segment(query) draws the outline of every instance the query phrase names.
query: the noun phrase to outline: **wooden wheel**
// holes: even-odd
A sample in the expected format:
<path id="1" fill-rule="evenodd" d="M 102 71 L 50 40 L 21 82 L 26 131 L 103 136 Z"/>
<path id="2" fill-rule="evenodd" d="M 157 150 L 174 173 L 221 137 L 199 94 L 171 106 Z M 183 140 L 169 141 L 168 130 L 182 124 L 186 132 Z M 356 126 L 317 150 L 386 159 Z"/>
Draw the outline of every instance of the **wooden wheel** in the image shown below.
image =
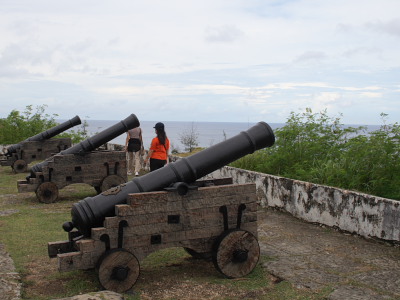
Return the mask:
<path id="1" fill-rule="evenodd" d="M 120 293 L 125 292 L 132 288 L 139 276 L 140 270 L 139 262 L 138 261 L 134 254 L 124 249 L 113 249 L 113 250 L 106 252 L 100 259 L 98 263 L 98 277 L 101 284 L 105 289 Z"/>
<path id="2" fill-rule="evenodd" d="M 40 184 L 36 191 L 36 195 L 39 201 L 45 203 L 52 203 L 56 201 L 59 195 L 58 188 L 56 184 L 52 182 L 45 182 L 41 184 Z"/>
<path id="3" fill-rule="evenodd" d="M 258 262 L 260 255 L 260 250 L 258 242 L 255 236 L 251 233 L 245 230 L 235 229 L 236 230 L 231 230 L 224 233 L 217 239 L 214 245 L 213 258 L 213 262 L 218 271 L 219 271 L 227 277 L 232 278 L 242 277 L 247 275 L 254 269 Z"/>
<path id="4" fill-rule="evenodd" d="M 125 179 L 120 176 L 116 175 L 110 175 L 106 177 L 102 180 L 101 187 L 100 187 L 102 192 L 103 192 L 109 189 L 117 186 L 122 184 L 126 182 Z"/>
<path id="5" fill-rule="evenodd" d="M 94 186 L 94 188 L 98 195 L 99 194 L 103 191 L 101 191 L 101 187 L 99 186 Z"/>
<path id="6" fill-rule="evenodd" d="M 17 160 L 14 162 L 12 167 L 15 173 L 22 173 L 27 171 L 27 163 L 23 160 L 19 159 L 21 160 Z"/>

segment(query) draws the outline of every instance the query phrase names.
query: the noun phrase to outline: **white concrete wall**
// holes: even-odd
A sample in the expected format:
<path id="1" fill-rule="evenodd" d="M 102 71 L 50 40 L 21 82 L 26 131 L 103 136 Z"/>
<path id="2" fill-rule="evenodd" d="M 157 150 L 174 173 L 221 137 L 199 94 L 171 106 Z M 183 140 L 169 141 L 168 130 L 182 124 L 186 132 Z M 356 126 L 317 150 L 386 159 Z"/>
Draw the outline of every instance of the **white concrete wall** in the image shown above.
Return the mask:
<path id="1" fill-rule="evenodd" d="M 400 201 L 377 197 L 356 192 L 294 180 L 246 170 L 230 167 L 224 167 L 206 176 L 209 178 L 215 178 L 232 177 L 235 183 L 244 183 L 255 182 L 257 189 L 258 199 L 261 206 L 282 208 L 296 217 L 300 218 L 309 222 L 314 222 L 330 226 L 339 228 L 346 231 L 356 233 L 365 237 L 375 237 L 386 240 L 395 241 L 400 241 Z"/>

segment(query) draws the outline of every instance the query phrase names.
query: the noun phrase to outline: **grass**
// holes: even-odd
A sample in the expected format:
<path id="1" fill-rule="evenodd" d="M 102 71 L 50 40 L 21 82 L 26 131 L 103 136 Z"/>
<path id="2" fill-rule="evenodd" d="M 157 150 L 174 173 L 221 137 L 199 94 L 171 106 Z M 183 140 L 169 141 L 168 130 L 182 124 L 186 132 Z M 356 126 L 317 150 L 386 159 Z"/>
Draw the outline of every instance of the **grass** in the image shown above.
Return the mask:
<path id="1" fill-rule="evenodd" d="M 18 194 L 16 184 L 16 180 L 25 178 L 26 174 L 13 174 L 10 167 L 0 167 L 0 211 L 13 210 L 17 212 L 13 214 L 0 217 L 0 243 L 5 245 L 12 258 L 21 277 L 23 285 L 23 299 L 33 299 L 38 300 L 55 299 L 102 290 L 94 270 L 59 273 L 57 269 L 57 260 L 48 258 L 47 249 L 47 243 L 66 239 L 67 235 L 61 228 L 62 223 L 70 219 L 70 209 L 72 204 L 86 197 L 97 195 L 92 187 L 84 184 L 69 185 L 60 191 L 60 201 L 50 204 L 43 204 L 38 202 L 34 193 Z M 136 283 L 131 291 L 124 296 L 129 300 L 152 299 L 252 299 L 325 299 L 327 291 L 314 292 L 307 290 L 298 289 L 287 282 L 275 282 L 271 276 L 263 269 L 262 264 L 269 258 L 262 256 L 259 265 L 245 278 L 227 279 L 215 269 L 212 262 L 193 258 L 182 248 L 170 248 L 153 253 L 140 262 L 141 273 Z"/>
<path id="2" fill-rule="evenodd" d="M 3 194 L 14 194 L 18 192 L 17 187 L 17 180 L 22 180 L 28 175 L 24 173 L 16 174 L 13 173 L 11 167 L 5 166 L 0 166 L 1 170 L 0 183 L 0 195 Z"/>
<path id="3" fill-rule="evenodd" d="M 197 147 L 193 149 L 192 152 L 188 152 L 173 154 L 174 155 L 181 157 L 187 157 L 192 155 L 205 149 L 201 147 Z"/>

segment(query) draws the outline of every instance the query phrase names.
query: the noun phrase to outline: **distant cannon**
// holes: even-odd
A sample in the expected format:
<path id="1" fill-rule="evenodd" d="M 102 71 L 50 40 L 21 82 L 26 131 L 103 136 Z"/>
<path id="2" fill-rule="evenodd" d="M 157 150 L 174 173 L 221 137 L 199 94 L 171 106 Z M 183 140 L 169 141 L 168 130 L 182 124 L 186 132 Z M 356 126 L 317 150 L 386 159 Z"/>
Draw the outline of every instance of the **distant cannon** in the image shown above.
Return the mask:
<path id="1" fill-rule="evenodd" d="M 69 120 L 29 138 L 17 144 L 9 146 L 6 150 L 5 157 L 0 162 L 1 166 L 11 166 L 15 173 L 25 172 L 29 163 L 36 160 L 44 160 L 52 155 L 70 147 L 71 145 L 71 138 L 50 139 L 53 137 L 81 123 L 79 116 L 76 116 Z"/>
<path id="2" fill-rule="evenodd" d="M 99 273 L 99 279 L 104 288 L 119 292 L 124 292 L 131 288 L 139 276 L 139 261 L 154 251 L 170 247 L 183 247 L 193 256 L 202 258 L 212 257 L 217 270 L 229 278 L 242 277 L 250 273 L 257 264 L 260 253 L 257 237 L 257 198 L 255 184 L 234 185 L 230 179 L 195 181 L 241 157 L 274 144 L 275 138 L 272 130 L 268 124 L 261 122 L 251 128 L 229 139 L 190 156 L 169 164 L 157 170 L 110 189 L 97 196 L 86 198 L 74 204 L 71 210 L 72 221 L 63 224 L 64 231 L 68 231 L 69 241 L 48 243 L 49 257 L 57 257 L 60 271 L 96 268 Z"/>
<path id="3" fill-rule="evenodd" d="M 93 186 L 96 190 L 99 193 L 118 185 L 126 182 L 127 178 L 126 153 L 123 151 L 93 151 L 113 139 L 124 133 L 130 129 L 140 126 L 140 122 L 133 113 L 130 116 L 114 125 L 91 137 L 49 158 L 42 162 L 32 166 L 30 175 L 26 177 L 26 180 L 19 180 L 17 184 L 19 192 L 28 192 L 35 191 L 39 201 L 46 203 L 50 203 L 56 201 L 58 197 L 58 190 L 68 185 L 75 183 L 86 183 Z"/>

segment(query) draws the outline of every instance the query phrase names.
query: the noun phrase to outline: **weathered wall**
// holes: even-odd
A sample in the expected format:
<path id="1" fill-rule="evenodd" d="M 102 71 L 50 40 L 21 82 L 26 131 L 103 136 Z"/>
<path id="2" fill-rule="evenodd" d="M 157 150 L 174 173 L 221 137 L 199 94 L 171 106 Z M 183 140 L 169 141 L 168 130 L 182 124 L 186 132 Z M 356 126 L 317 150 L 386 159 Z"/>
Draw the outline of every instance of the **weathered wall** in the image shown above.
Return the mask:
<path id="1" fill-rule="evenodd" d="M 253 172 L 231 167 L 224 167 L 206 176 L 214 178 L 231 177 L 235 183 L 246 183 L 255 182 L 257 187 L 257 194 L 259 203 L 264 207 L 275 207 L 284 209 L 293 215 L 309 222 L 314 222 L 340 228 L 340 229 L 358 234 L 365 237 L 375 237 L 386 240 L 396 241 L 400 241 L 400 201 L 382 198 L 356 192 L 289 179 L 256 172 Z"/>
<path id="2" fill-rule="evenodd" d="M 235 183 L 241 184 L 246 183 L 256 183 L 258 202 L 263 207 L 271 207 L 280 208 L 305 221 L 322 224 L 357 234 L 366 237 L 373 237 L 390 241 L 400 241 L 400 201 L 393 200 L 356 192 L 291 179 L 230 167 L 223 167 L 204 178 L 216 178 L 231 177 Z M 171 162 L 180 158 L 176 156 L 170 156 Z"/>

